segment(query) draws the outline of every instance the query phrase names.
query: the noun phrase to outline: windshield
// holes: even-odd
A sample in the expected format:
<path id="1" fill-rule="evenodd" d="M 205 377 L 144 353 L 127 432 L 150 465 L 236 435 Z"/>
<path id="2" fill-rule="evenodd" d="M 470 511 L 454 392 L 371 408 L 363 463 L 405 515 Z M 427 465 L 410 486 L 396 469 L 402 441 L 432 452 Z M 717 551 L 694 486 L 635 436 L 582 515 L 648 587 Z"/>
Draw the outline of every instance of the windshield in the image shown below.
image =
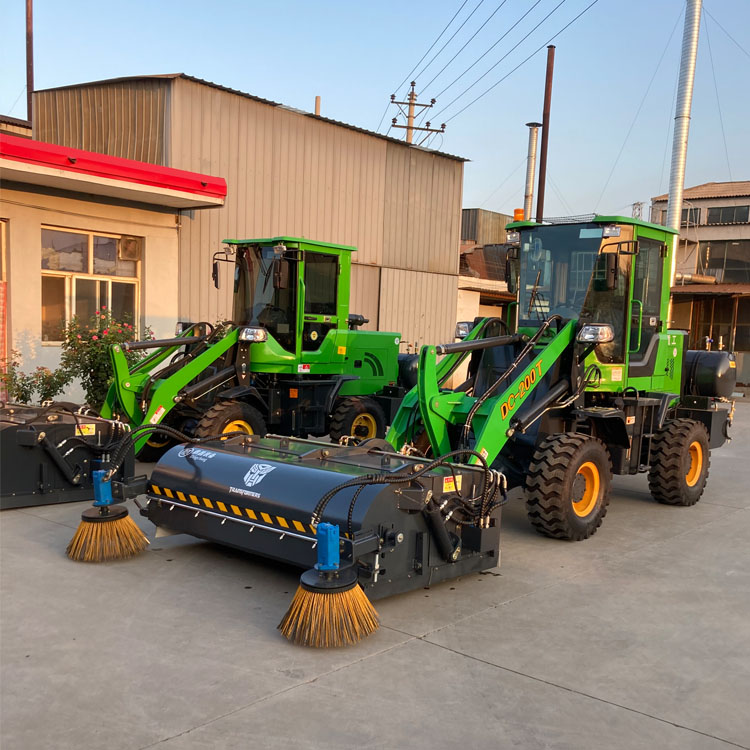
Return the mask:
<path id="1" fill-rule="evenodd" d="M 233 320 L 239 325 L 250 325 L 263 327 L 288 351 L 295 352 L 297 269 L 297 263 L 287 258 L 272 259 L 273 248 L 252 247 L 238 249 L 235 270 Z M 280 263 L 288 264 L 288 280 L 283 289 L 274 287 L 275 266 Z"/>
<path id="2" fill-rule="evenodd" d="M 519 325 L 537 325 L 552 314 L 558 314 L 564 319 L 577 319 L 582 308 L 602 240 L 602 226 L 595 224 L 588 223 L 571 225 L 553 225 L 534 228 L 521 232 L 519 292 Z"/>

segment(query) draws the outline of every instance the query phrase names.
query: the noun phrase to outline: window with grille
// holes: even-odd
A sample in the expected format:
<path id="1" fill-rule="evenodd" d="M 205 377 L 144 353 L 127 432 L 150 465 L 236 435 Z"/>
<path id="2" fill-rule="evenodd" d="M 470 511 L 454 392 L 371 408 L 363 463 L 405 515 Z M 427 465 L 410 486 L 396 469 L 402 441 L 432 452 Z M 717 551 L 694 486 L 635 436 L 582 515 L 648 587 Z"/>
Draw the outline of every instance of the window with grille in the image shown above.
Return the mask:
<path id="1" fill-rule="evenodd" d="M 749 219 L 750 209 L 750 205 L 738 206 L 713 207 L 707 209 L 707 224 L 711 225 L 720 224 L 725 224 L 748 223 Z"/>
<path id="2" fill-rule="evenodd" d="M 75 317 L 86 324 L 96 312 L 106 306 L 118 320 L 130 320 L 137 326 L 137 311 L 139 307 L 139 285 L 142 238 L 136 237 L 44 227 L 42 231 L 42 341 L 48 343 L 61 342 L 63 327 Z"/>

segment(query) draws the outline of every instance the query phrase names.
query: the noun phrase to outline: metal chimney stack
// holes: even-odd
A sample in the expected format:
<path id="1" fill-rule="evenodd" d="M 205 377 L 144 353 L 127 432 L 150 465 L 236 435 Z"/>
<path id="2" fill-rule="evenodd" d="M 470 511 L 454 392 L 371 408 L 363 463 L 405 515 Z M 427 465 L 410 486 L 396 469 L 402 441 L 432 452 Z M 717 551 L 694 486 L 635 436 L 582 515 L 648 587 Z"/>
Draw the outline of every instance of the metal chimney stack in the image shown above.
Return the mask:
<path id="1" fill-rule="evenodd" d="M 534 180 L 536 168 L 537 143 L 538 139 L 538 129 L 543 124 L 535 122 L 525 123 L 529 130 L 529 138 L 526 180 L 524 203 L 524 220 L 531 220 L 534 188 Z"/>
<path id="2" fill-rule="evenodd" d="M 675 119 L 666 225 L 680 232 L 685 168 L 692 98 L 702 4 L 702 0 L 687 0 Z M 674 262 L 671 275 L 674 276 Z"/>

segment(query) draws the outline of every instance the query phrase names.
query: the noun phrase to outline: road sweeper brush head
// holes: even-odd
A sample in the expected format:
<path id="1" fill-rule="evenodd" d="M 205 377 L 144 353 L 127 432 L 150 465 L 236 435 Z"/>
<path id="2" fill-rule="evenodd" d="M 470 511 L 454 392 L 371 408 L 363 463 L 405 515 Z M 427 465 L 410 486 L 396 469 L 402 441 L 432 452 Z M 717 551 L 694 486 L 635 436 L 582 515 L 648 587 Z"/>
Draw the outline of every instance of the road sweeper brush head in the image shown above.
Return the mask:
<path id="1" fill-rule="evenodd" d="M 100 562 L 124 559 L 135 556 L 146 548 L 149 543 L 145 535 L 129 516 L 126 506 L 113 505 L 110 481 L 105 479 L 107 472 L 102 470 L 93 471 L 95 501 L 93 506 L 82 513 L 82 519 L 74 536 L 66 550 L 68 557 L 74 560 L 88 562 Z"/>
<path id="2" fill-rule="evenodd" d="M 341 568 L 339 560 L 339 530 L 337 525 L 322 523 L 317 526 L 318 548 L 318 562 L 315 567 L 302 574 L 299 587 L 287 612 L 278 627 L 285 637 L 296 644 L 320 648 L 324 648 L 351 645 L 368 636 L 380 626 L 377 613 L 359 584 L 355 566 L 351 564 Z"/>

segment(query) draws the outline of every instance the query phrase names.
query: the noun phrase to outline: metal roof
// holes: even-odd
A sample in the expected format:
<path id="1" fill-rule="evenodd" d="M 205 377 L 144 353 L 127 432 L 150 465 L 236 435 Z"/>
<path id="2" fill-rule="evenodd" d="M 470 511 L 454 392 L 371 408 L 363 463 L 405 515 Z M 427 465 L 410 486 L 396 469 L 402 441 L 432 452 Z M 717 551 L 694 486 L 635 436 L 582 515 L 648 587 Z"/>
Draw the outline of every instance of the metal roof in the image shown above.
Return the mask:
<path id="1" fill-rule="evenodd" d="M 684 189 L 683 198 L 686 199 L 716 198 L 729 197 L 743 197 L 750 196 L 750 181 L 735 181 L 731 182 L 710 182 Z M 668 193 L 662 195 L 650 198 L 654 202 L 668 200 Z"/>
<path id="2" fill-rule="evenodd" d="M 727 283 L 723 284 L 689 284 L 673 286 L 670 291 L 675 294 L 706 295 L 729 295 L 750 296 L 750 284 L 734 283 Z"/>
<path id="3" fill-rule="evenodd" d="M 197 208 L 223 205 L 227 194 L 225 179 L 207 175 L 51 144 L 14 135 L 0 134 L 0 163 L 4 180 L 106 196 L 178 208 Z"/>
<path id="4" fill-rule="evenodd" d="M 91 86 L 149 79 L 175 79 L 180 78 L 191 81 L 243 97 L 266 105 L 283 109 L 317 120 L 338 126 L 409 148 L 413 148 L 457 161 L 465 162 L 470 160 L 462 157 L 408 143 L 402 140 L 368 130 L 346 123 L 317 115 L 235 89 L 183 73 L 175 73 L 171 74 L 162 74 L 131 76 L 92 81 L 38 90 L 39 92 L 81 88 Z"/>

